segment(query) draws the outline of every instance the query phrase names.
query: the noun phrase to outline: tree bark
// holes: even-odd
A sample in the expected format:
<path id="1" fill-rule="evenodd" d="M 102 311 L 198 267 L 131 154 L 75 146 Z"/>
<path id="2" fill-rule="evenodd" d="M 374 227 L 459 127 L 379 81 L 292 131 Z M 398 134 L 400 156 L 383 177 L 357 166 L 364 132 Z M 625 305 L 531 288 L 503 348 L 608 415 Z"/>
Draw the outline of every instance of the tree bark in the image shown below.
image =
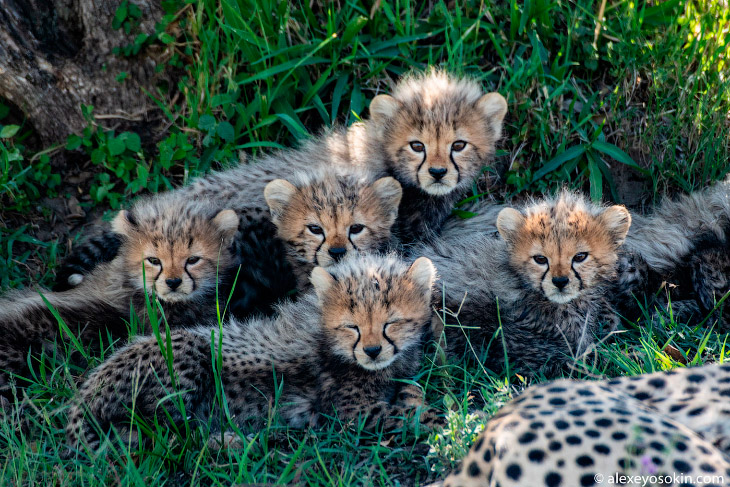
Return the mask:
<path id="1" fill-rule="evenodd" d="M 158 51 L 152 49 L 143 50 L 135 57 L 129 58 L 113 55 L 113 48 L 129 45 L 140 31 L 151 35 L 163 12 L 157 0 L 133 0 L 143 13 L 139 29 L 127 35 L 122 29 L 112 29 L 112 20 L 122 0 L 0 0 L 0 96 L 13 104 L 24 113 L 45 145 L 63 141 L 69 134 L 80 131 L 87 125 L 80 110 L 81 104 L 93 105 L 95 114 L 145 121 L 155 107 L 142 88 L 153 93 L 161 75 L 156 72 Z M 122 83 L 115 79 L 122 71 L 129 75 Z"/>

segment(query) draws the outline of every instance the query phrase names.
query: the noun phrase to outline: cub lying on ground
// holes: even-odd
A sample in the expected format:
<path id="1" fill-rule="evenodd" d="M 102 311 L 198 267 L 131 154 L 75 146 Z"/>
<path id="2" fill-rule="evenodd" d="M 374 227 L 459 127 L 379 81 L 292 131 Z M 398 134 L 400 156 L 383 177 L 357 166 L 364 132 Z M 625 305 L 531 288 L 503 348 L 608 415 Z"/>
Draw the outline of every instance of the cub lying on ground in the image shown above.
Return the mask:
<path id="1" fill-rule="evenodd" d="M 444 331 L 447 348 L 451 353 L 461 355 L 472 346 L 477 353 L 488 344 L 501 324 L 508 359 L 524 371 L 553 373 L 591 348 L 595 341 L 617 327 L 619 319 L 610 300 L 616 277 L 617 251 L 629 229 L 631 217 L 623 206 L 602 207 L 591 203 L 580 195 L 564 191 L 556 197 L 534 202 L 520 210 L 505 208 L 499 213 L 496 226 L 502 238 L 498 240 L 488 233 L 467 235 L 445 232 L 439 240 L 416 249 L 413 254 L 429 257 L 440 270 L 441 279 L 437 286 L 436 304 L 458 314 L 458 321 L 464 328 L 453 325 L 450 316 Z M 505 362 L 501 336 L 495 336 L 487 358 L 490 365 L 498 368 Z"/>
<path id="2" fill-rule="evenodd" d="M 14 374 L 27 375 L 27 353 L 38 353 L 52 345 L 57 340 L 68 340 L 60 332 L 59 324 L 46 302 L 52 306 L 84 346 L 99 345 L 100 339 L 126 337 L 131 308 L 138 314 L 143 324 L 147 321 L 146 292 L 154 308 L 160 308 L 160 319 L 164 316 L 171 325 L 192 324 L 215 315 L 217 292 L 223 309 L 228 295 L 226 281 L 235 263 L 230 247 L 238 228 L 238 218 L 233 210 L 220 210 L 200 202 L 188 202 L 165 195 L 140 201 L 128 211 L 120 211 L 113 223 L 114 230 L 121 240 L 118 255 L 113 261 L 99 266 L 79 287 L 66 292 L 40 292 L 30 289 L 12 292 L 0 299 L 0 392 L 8 394 L 9 379 Z"/>
<path id="3" fill-rule="evenodd" d="M 717 302 L 730 291 L 730 181 L 725 180 L 713 186 L 673 200 L 666 199 L 654 212 L 646 216 L 638 215 L 634 217 L 635 222 L 627 237 L 625 245 L 626 250 L 645 262 L 652 282 L 658 283 L 667 282 L 672 283 L 672 300 L 689 299 L 696 301 L 697 309 L 696 318 L 702 318 L 715 309 Z M 722 325 L 727 327 L 729 306 L 725 306 L 722 316 Z"/>
<path id="4" fill-rule="evenodd" d="M 138 441 L 137 432 L 129 429 L 129 407 L 134 406 L 136 415 L 149 420 L 155 415 L 162 421 L 183 422 L 182 414 L 199 421 L 211 422 L 213 432 L 227 427 L 216 422 L 222 415 L 212 411 L 216 389 L 211 355 L 220 360 L 222 388 L 232 420 L 240 425 L 250 422 L 259 423 L 269 415 L 278 387 L 282 387 L 278 407 L 281 418 L 294 427 L 317 424 L 322 415 L 336 415 L 349 421 L 367 416 L 366 427 L 381 422 L 388 429 L 402 425 L 403 417 L 412 417 L 423 401 L 420 389 L 397 380 L 412 378 L 420 367 L 423 341 L 430 324 L 432 287 L 436 271 L 428 258 L 417 259 L 410 267 L 393 257 L 364 256 L 349 259 L 329 269 L 315 268 L 311 277 L 314 290 L 297 301 L 281 304 L 277 318 L 258 317 L 245 322 L 233 321 L 222 327 L 201 326 L 172 332 L 170 344 L 159 344 L 153 336 L 138 340 L 119 351 L 95 370 L 81 388 L 70 412 L 67 434 L 70 445 L 78 448 L 82 442 L 95 450 L 101 440 L 94 425 L 98 423 L 104 433 L 111 426 L 115 426 L 123 438 Z M 184 411 L 180 412 L 168 394 L 177 389 L 183 391 Z M 172 350 L 172 369 L 160 352 L 160 346 Z"/>

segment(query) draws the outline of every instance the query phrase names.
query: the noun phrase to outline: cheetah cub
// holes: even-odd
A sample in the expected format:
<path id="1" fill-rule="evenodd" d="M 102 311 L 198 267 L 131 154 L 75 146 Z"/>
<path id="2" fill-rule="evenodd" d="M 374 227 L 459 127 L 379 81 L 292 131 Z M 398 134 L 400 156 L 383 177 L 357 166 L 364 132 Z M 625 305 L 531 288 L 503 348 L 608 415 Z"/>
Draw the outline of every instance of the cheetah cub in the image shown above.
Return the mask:
<path id="1" fill-rule="evenodd" d="M 694 485 L 690 479 L 702 479 L 702 485 L 725 486 L 730 475 L 730 412 L 727 407 L 727 399 L 730 395 L 730 364 L 696 367 L 631 377 L 625 377 L 598 382 L 590 381 L 562 380 L 530 387 L 498 412 L 489 422 L 463 462 L 445 481 L 444 487 L 501 486 L 596 486 L 621 483 L 609 479 L 618 475 L 662 478 L 653 482 L 669 485 Z"/>
<path id="2" fill-rule="evenodd" d="M 226 426 L 214 423 L 221 414 L 211 411 L 216 388 L 211 361 L 211 349 L 220 359 L 222 388 L 232 420 L 240 426 L 259 423 L 269 416 L 271 406 L 277 408 L 281 418 L 294 428 L 315 425 L 326 415 L 355 421 L 362 417 L 370 427 L 380 422 L 388 429 L 401 426 L 404 417 L 412 417 L 422 404 L 421 389 L 401 382 L 414 376 L 420 365 L 424 338 L 430 325 L 431 292 L 436 270 L 428 258 L 417 259 L 410 267 L 392 256 L 364 256 L 349 259 L 327 269 L 316 267 L 311 276 L 313 290 L 296 301 L 281 304 L 277 318 L 259 317 L 243 322 L 234 320 L 222 328 L 205 326 L 172 332 L 169 348 L 173 355 L 174 383 L 156 338 L 150 337 L 136 341 L 118 352 L 94 371 L 80 389 L 70 413 L 67 434 L 70 445 L 78 447 L 81 442 L 95 449 L 101 440 L 93 424 L 97 423 L 104 432 L 112 425 L 128 439 L 139 441 L 136 433 L 129 430 L 129 406 L 134 405 L 136 415 L 150 420 L 156 413 L 161 421 L 181 422 L 184 418 L 172 402 L 165 399 L 176 387 L 187 392 L 181 396 L 187 417 L 213 423 L 213 432 Z M 279 404 L 274 404 L 279 390 Z"/>
<path id="3" fill-rule="evenodd" d="M 447 349 L 454 354 L 461 354 L 470 349 L 469 343 L 477 350 L 489 343 L 501 323 L 509 359 L 523 369 L 552 373 L 590 348 L 596 338 L 617 327 L 619 320 L 608 295 L 616 275 L 617 250 L 626 236 L 631 220 L 628 210 L 621 206 L 602 207 L 591 203 L 579 194 L 564 191 L 556 197 L 533 202 L 522 209 L 505 208 L 499 213 L 496 226 L 502 239 L 496 239 L 488 233 L 470 235 L 468 239 L 457 233 L 445 233 L 439 240 L 415 250 L 414 254 L 429 257 L 441 271 L 441 279 L 437 289 L 436 305 L 458 313 L 459 327 L 448 323 L 444 330 Z M 496 339 L 487 359 L 491 366 L 499 368 L 504 359 L 500 339 Z"/>
<path id="4" fill-rule="evenodd" d="M 391 229 L 397 217 L 402 191 L 400 184 L 393 177 L 385 177 L 372 181 L 370 174 L 354 170 L 342 172 L 330 170 L 322 173 L 300 173 L 286 180 L 282 179 L 274 180 L 265 187 L 264 196 L 271 212 L 271 219 L 276 227 L 277 235 L 285 244 L 288 259 L 295 271 L 299 290 L 307 287 L 310 273 L 315 266 L 329 267 L 347 256 L 361 252 L 374 252 L 385 251 L 394 244 Z"/>
<path id="5" fill-rule="evenodd" d="M 507 103 L 503 96 L 496 92 L 484 94 L 481 85 L 474 80 L 454 76 L 444 71 L 433 69 L 423 73 L 407 75 L 397 82 L 390 95 L 377 95 L 370 104 L 370 117 L 365 127 L 379 145 L 388 172 L 400 182 L 404 190 L 397 227 L 399 232 L 417 239 L 431 236 L 438 231 L 457 201 L 462 198 L 482 169 L 490 165 L 494 155 L 496 142 L 501 138 L 502 123 L 507 110 Z"/>
<path id="6" fill-rule="evenodd" d="M 660 282 L 672 283 L 672 300 L 692 300 L 697 308 L 696 318 L 702 318 L 715 309 L 716 305 L 730 290 L 730 181 L 726 180 L 703 190 L 671 200 L 666 200 L 649 216 L 635 215 L 635 224 L 627 237 L 625 248 L 647 267 L 653 285 L 647 291 L 654 293 Z M 721 313 L 721 323 L 726 329 L 730 324 L 730 306 L 725 306 Z"/>
<path id="7" fill-rule="evenodd" d="M 37 292 L 30 289 L 12 292 L 0 299 L 0 390 L 6 394 L 10 376 L 27 372 L 27 354 L 40 352 L 59 338 L 59 323 L 46 303 L 51 305 L 84 345 L 98 344 L 100 337 L 110 336 L 117 338 L 126 336 L 131 306 L 143 321 L 147 312 L 146 294 L 159 305 L 170 325 L 190 324 L 215 315 L 217 276 L 226 277 L 235 263 L 230 246 L 238 227 L 238 218 L 233 210 L 221 210 L 199 202 L 189 202 L 164 195 L 139 201 L 129 210 L 120 211 L 112 225 L 121 240 L 118 256 L 110 262 L 99 266 L 79 287 L 66 292 Z M 226 297 L 225 278 L 219 294 Z"/>

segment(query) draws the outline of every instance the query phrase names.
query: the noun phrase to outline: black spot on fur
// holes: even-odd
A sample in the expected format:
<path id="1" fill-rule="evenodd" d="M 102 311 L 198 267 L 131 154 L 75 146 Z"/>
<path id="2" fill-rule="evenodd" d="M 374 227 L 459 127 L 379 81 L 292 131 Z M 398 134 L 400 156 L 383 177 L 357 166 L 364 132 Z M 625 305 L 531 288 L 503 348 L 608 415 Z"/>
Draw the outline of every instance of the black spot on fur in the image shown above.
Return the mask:
<path id="1" fill-rule="evenodd" d="M 528 452 L 528 459 L 533 462 L 537 463 L 541 463 L 544 459 L 545 457 L 545 453 L 543 450 L 535 449 Z"/>
<path id="2" fill-rule="evenodd" d="M 519 443 L 523 444 L 527 444 L 533 442 L 537 437 L 538 436 L 534 433 L 530 432 L 526 432 L 518 438 Z"/>
<path id="3" fill-rule="evenodd" d="M 596 444 L 593 449 L 598 453 L 605 455 L 606 455 L 610 454 L 611 450 L 607 445 L 601 444 Z"/>
<path id="4" fill-rule="evenodd" d="M 548 487 L 558 487 L 561 485 L 562 479 L 561 475 L 555 472 L 551 472 L 546 475 L 545 480 L 545 485 Z"/>
<path id="5" fill-rule="evenodd" d="M 520 478 L 522 473 L 522 470 L 520 466 L 516 464 L 512 464 L 507 467 L 506 471 L 506 475 L 511 479 L 515 481 L 519 481 Z"/>

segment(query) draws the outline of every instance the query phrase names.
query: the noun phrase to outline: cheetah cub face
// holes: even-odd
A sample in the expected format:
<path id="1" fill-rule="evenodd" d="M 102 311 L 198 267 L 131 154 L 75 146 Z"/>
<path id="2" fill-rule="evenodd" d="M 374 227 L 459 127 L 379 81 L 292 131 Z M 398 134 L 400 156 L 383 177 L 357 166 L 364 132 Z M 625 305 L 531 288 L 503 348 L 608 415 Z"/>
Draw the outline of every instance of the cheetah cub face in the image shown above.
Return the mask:
<path id="1" fill-rule="evenodd" d="M 129 211 L 121 210 L 112 223 L 113 230 L 123 239 L 118 258 L 124 259 L 131 283 L 138 288 L 154 294 L 163 301 L 178 302 L 207 292 L 216 287 L 218 270 L 228 268 L 232 262 L 229 246 L 238 229 L 239 218 L 233 210 L 218 211 L 196 202 L 182 202 L 168 197 L 159 197 L 139 203 Z"/>
<path id="2" fill-rule="evenodd" d="M 483 94 L 480 84 L 467 79 L 458 79 L 438 70 L 424 74 L 407 77 L 398 83 L 391 95 L 378 95 L 372 101 L 370 107 L 371 120 L 381 133 L 388 159 L 397 178 L 404 184 L 418 188 L 431 195 L 442 196 L 467 186 L 487 163 L 493 154 L 496 141 L 500 138 L 502 122 L 507 110 L 506 100 L 498 93 Z"/>
<path id="3" fill-rule="evenodd" d="M 287 245 L 290 256 L 299 267 L 329 266 L 354 253 L 381 250 L 387 245 L 391 237 L 391 228 L 396 219 L 402 192 L 400 184 L 390 176 L 373 182 L 368 175 L 353 173 L 348 175 L 329 174 L 315 176 L 313 180 L 301 182 L 297 185 L 282 179 L 272 181 L 265 187 L 265 197 L 279 236 Z"/>
<path id="4" fill-rule="evenodd" d="M 556 200 L 540 203 L 527 208 L 523 213 L 515 209 L 507 208 L 501 211 L 497 220 L 498 231 L 507 244 L 510 256 L 510 263 L 527 286 L 543 294 L 550 301 L 559 304 L 565 304 L 594 289 L 614 277 L 618 248 L 624 240 L 631 222 L 630 213 L 622 206 L 613 206 L 606 208 L 591 204 L 582 197 L 573 193 L 562 192 Z"/>
<path id="5" fill-rule="evenodd" d="M 314 268 L 311 277 L 321 308 L 323 328 L 325 339 L 334 353 L 345 361 L 358 364 L 362 368 L 374 371 L 388 367 L 402 354 L 420 345 L 425 331 L 430 324 L 432 287 L 436 276 L 435 268 L 429 259 L 423 257 L 418 259 L 409 267 L 395 258 L 380 260 L 366 258 L 366 265 L 352 259 L 328 271 L 320 267 Z"/>

